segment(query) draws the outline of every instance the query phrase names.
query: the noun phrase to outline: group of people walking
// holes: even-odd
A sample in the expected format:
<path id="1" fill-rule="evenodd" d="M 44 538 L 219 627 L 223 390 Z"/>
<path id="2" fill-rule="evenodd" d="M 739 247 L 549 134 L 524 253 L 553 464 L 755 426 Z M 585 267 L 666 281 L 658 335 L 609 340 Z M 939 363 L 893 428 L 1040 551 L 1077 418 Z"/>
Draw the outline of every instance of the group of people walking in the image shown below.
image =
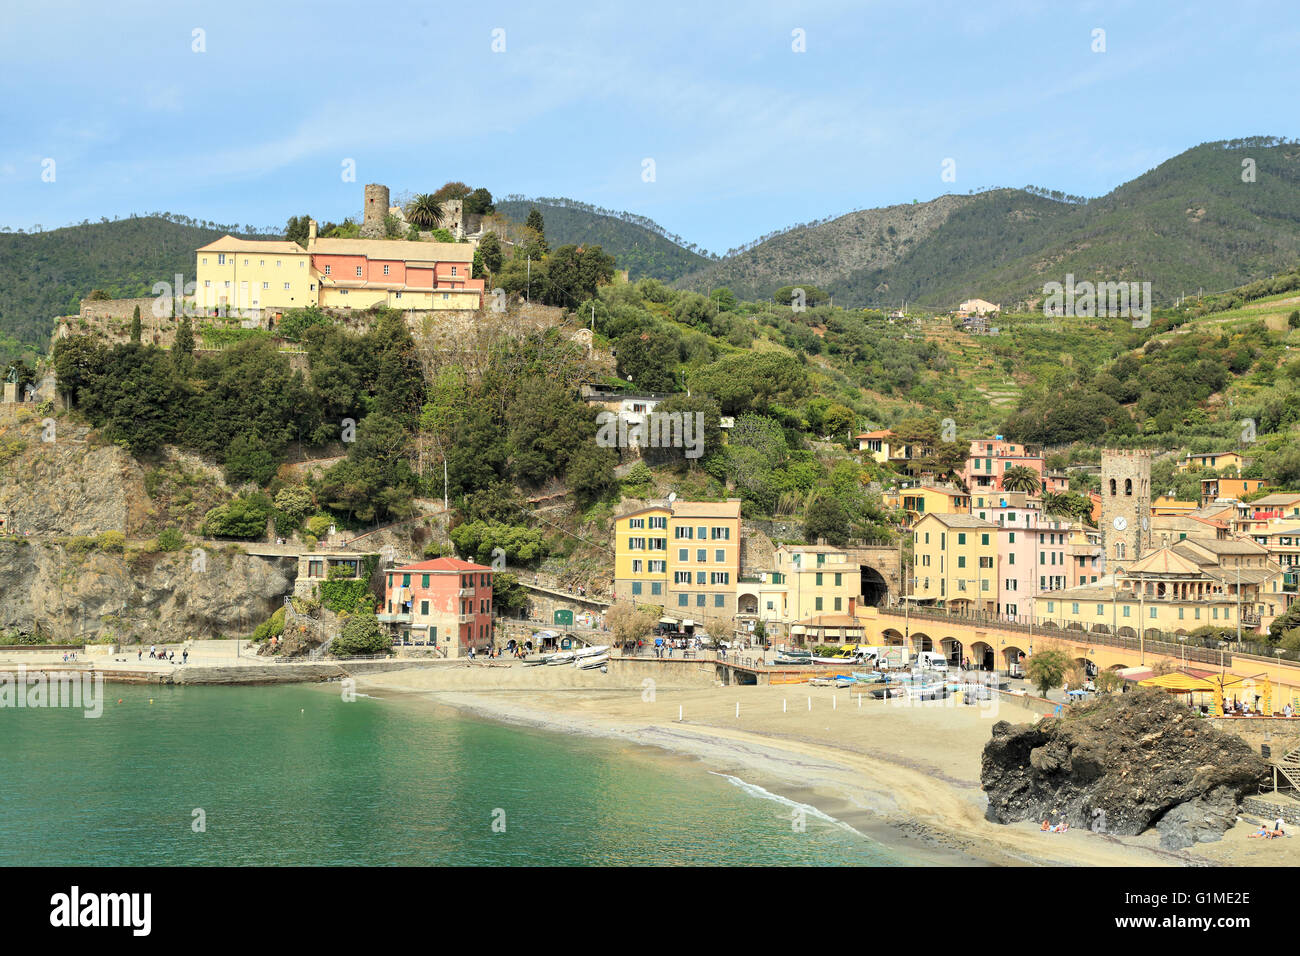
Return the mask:
<path id="1" fill-rule="evenodd" d="M 176 658 L 176 653 L 174 649 L 159 649 L 154 645 L 150 645 L 149 650 L 149 660 L 157 660 L 170 663 L 174 663 Z M 188 657 L 188 648 L 183 648 L 181 658 L 181 664 L 187 663 Z M 137 657 L 137 661 L 142 661 L 144 652 L 143 647 L 138 650 Z"/>

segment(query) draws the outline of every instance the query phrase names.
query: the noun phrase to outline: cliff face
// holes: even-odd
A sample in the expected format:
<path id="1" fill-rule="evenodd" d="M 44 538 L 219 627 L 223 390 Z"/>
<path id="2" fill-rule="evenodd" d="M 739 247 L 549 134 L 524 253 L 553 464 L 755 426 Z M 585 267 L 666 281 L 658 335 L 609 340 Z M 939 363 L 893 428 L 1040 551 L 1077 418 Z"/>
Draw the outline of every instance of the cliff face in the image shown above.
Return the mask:
<path id="1" fill-rule="evenodd" d="M 1080 828 L 1098 827 L 1115 834 L 1137 834 L 1155 825 L 1160 833 L 1162 845 L 1175 850 L 1199 841 L 1217 840 L 1235 820 L 1239 799 L 1255 790 L 1268 767 L 1241 738 L 1216 730 L 1163 690 L 1143 689 L 1101 700 L 1057 718 L 1044 718 L 1035 724 L 996 723 L 982 757 L 981 782 L 989 800 L 988 817 L 997 822 L 1064 820 Z"/>
<path id="2" fill-rule="evenodd" d="M 273 612 L 292 587 L 297 565 L 293 560 L 249 556 L 235 551 L 204 551 L 199 561 L 188 551 L 171 554 L 78 553 L 51 541 L 0 539 L 0 630 L 30 634 L 38 630 L 49 639 L 80 642 L 106 636 L 126 641 L 133 635 L 145 643 L 186 638 L 245 635 Z"/>
<path id="3" fill-rule="evenodd" d="M 73 536 L 98 534 L 108 530 L 128 532 L 130 501 L 142 499 L 142 469 L 123 449 L 110 445 L 92 445 L 88 439 L 89 428 L 73 425 L 65 419 L 55 422 L 52 441 L 44 441 L 41 420 L 35 414 L 0 431 L 0 513 L 6 516 L 8 529 L 17 534 Z"/>

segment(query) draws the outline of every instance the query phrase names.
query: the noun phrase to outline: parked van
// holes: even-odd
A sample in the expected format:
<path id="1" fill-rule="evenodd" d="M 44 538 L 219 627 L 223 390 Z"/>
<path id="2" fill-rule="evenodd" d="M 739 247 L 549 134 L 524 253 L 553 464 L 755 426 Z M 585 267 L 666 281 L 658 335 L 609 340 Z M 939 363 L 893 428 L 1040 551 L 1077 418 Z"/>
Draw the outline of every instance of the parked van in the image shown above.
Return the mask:
<path id="1" fill-rule="evenodd" d="M 948 671 L 948 660 L 941 653 L 930 651 L 923 651 L 918 653 L 917 658 L 917 666 L 923 669 L 941 671 Z"/>

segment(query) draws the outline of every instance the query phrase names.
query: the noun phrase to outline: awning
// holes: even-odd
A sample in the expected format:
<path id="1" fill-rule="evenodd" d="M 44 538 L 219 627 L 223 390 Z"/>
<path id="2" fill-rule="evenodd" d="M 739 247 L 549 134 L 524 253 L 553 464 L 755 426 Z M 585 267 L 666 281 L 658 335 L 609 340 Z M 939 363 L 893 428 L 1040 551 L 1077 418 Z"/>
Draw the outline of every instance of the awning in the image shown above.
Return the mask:
<path id="1" fill-rule="evenodd" d="M 671 625 L 676 625 L 678 622 L 678 620 L 674 618 L 665 616 L 660 618 L 658 623 L 662 624 Z"/>
<path id="2" fill-rule="evenodd" d="M 692 620 L 688 619 L 681 622 L 683 627 L 693 627 L 696 623 Z"/>
<path id="3" fill-rule="evenodd" d="M 1159 687 L 1176 692 L 1213 691 L 1216 686 L 1215 682 L 1178 672 L 1143 679 L 1139 681 L 1139 685 Z"/>

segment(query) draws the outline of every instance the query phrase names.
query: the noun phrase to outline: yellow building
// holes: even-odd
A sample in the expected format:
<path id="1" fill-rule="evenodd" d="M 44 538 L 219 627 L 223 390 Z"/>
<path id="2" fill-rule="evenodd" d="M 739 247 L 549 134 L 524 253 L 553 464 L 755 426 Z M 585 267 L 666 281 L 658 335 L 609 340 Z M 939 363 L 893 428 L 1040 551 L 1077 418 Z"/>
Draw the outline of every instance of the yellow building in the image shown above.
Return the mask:
<path id="1" fill-rule="evenodd" d="M 1152 501 L 1150 510 L 1153 517 L 1175 517 L 1189 514 L 1200 506 L 1197 501 L 1181 501 L 1169 495 L 1160 495 Z"/>
<path id="2" fill-rule="evenodd" d="M 997 565 L 998 543 L 998 525 L 967 515 L 930 513 L 920 518 L 913 528 L 912 600 L 964 612 L 979 611 L 995 611 L 998 599 Z"/>
<path id="3" fill-rule="evenodd" d="M 195 304 L 199 309 L 276 309 L 301 308 L 318 303 L 319 292 L 309 253 L 294 241 L 248 240 L 225 236 L 197 250 Z"/>
<path id="4" fill-rule="evenodd" d="M 724 619 L 729 623 L 736 617 L 736 588 L 740 574 L 740 500 L 734 499 L 721 502 L 678 501 L 659 503 L 619 517 L 615 520 L 615 600 L 660 605 L 665 614 L 690 627 L 703 618 Z"/>
<path id="5" fill-rule="evenodd" d="M 959 490 L 922 486 L 889 493 L 883 497 L 886 505 L 906 512 L 905 522 L 908 527 L 914 526 L 921 517 L 928 514 L 969 514 L 971 509 L 971 496 L 965 492 Z"/>
<path id="6" fill-rule="evenodd" d="M 1229 469 L 1240 471 L 1251 463 L 1253 459 L 1244 457 L 1238 453 L 1232 451 L 1190 454 L 1178 464 L 1178 471 L 1184 473 L 1198 469 L 1212 469 L 1218 471 Z"/>

